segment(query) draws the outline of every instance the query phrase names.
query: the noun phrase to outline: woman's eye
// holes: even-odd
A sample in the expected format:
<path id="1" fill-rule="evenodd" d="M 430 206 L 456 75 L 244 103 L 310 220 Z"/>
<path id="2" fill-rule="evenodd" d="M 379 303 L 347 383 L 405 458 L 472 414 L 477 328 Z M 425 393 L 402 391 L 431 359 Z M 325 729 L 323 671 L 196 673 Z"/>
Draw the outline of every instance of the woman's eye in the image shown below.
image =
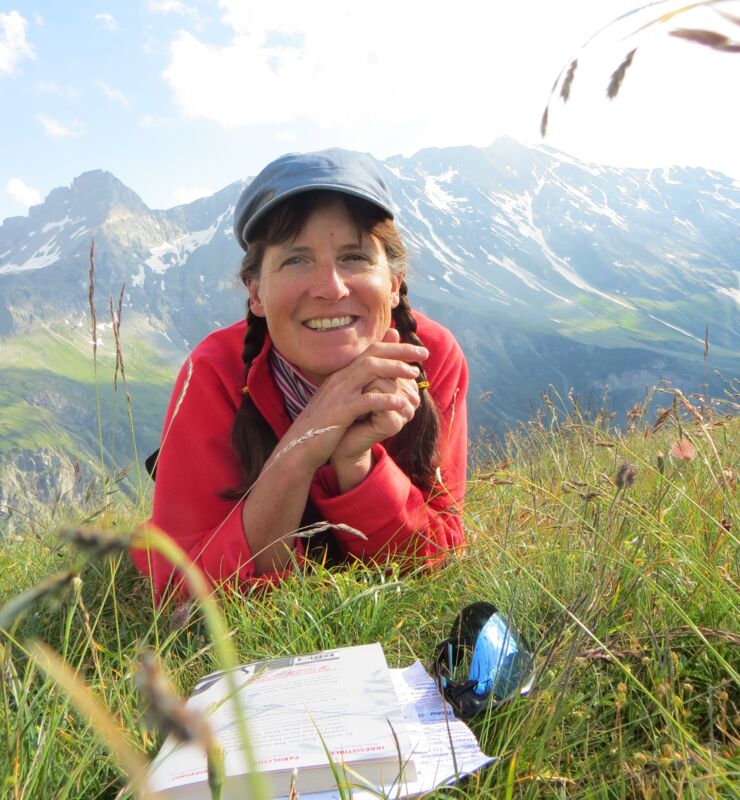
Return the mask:
<path id="1" fill-rule="evenodd" d="M 305 259 L 301 256 L 293 256 L 286 259 L 282 262 L 281 266 L 287 266 L 296 265 L 304 263 Z"/>
<path id="2" fill-rule="evenodd" d="M 367 254 L 360 252 L 355 253 L 346 254 L 345 259 L 350 261 L 369 262 L 370 260 Z"/>

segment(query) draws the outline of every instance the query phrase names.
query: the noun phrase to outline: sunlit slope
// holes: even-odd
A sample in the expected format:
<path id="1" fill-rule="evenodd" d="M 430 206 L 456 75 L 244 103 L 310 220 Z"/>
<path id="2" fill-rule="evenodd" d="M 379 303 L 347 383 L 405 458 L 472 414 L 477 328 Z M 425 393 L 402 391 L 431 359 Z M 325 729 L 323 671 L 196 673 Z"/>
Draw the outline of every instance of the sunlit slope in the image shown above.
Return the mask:
<path id="1" fill-rule="evenodd" d="M 53 503 L 61 496 L 81 496 L 104 460 L 108 473 L 133 466 L 135 446 L 140 458 L 156 447 L 175 369 L 164 364 L 150 346 L 135 338 L 123 345 L 127 379 L 125 387 L 120 375 L 114 388 L 115 349 L 111 331 L 103 329 L 97 355 L 97 381 L 89 329 L 57 327 L 40 330 L 30 335 L 3 340 L 0 350 L 0 505 L 24 513 L 41 504 Z M 137 480 L 135 468 L 130 471 L 129 480 Z M 133 428 L 129 416 L 129 405 L 132 414 Z"/>

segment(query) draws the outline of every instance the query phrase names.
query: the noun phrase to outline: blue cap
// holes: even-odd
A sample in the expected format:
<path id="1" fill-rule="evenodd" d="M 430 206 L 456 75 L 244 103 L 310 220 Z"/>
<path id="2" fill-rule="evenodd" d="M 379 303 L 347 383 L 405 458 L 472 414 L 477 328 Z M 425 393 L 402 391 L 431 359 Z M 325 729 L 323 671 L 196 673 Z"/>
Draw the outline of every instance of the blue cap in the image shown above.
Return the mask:
<path id="1" fill-rule="evenodd" d="M 374 161 L 369 156 L 341 149 L 334 148 L 312 153 L 293 153 L 284 155 L 267 165 L 252 181 L 242 193 L 236 205 L 234 221 L 234 232 L 238 243 L 246 251 L 255 225 L 273 208 L 288 197 L 311 190 L 328 190 L 348 194 L 368 201 L 379 207 L 388 214 L 391 219 L 394 215 L 391 196 L 384 180 Z"/>

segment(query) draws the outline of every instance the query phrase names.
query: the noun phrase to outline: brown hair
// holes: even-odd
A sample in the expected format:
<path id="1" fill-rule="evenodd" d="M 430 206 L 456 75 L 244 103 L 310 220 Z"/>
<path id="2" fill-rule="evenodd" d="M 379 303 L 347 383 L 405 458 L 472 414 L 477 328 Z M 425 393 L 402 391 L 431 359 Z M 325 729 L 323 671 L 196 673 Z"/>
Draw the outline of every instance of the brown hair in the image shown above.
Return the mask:
<path id="1" fill-rule="evenodd" d="M 405 249 L 393 222 L 381 208 L 353 196 L 330 191 L 314 190 L 289 198 L 273 210 L 252 232 L 247 253 L 243 259 L 239 275 L 245 285 L 259 279 L 261 264 L 266 246 L 280 243 L 296 237 L 316 210 L 341 200 L 360 233 L 375 235 L 383 246 L 393 275 L 404 276 L 408 265 Z M 439 423 L 436 407 L 428 391 L 421 391 L 419 405 L 414 416 L 388 443 L 388 450 L 393 459 L 418 487 L 429 490 L 434 485 L 438 453 Z M 229 491 L 228 496 L 240 496 L 254 483 L 277 443 L 277 438 L 249 395 L 245 393 L 232 430 L 232 443 L 241 463 L 244 481 L 243 489 Z M 253 360 L 262 351 L 267 325 L 265 319 L 254 314 L 247 303 L 247 327 L 242 354 L 246 379 Z M 407 298 L 407 284 L 402 278 L 399 291 L 400 297 L 398 306 L 392 310 L 392 318 L 403 342 L 423 345 L 416 333 L 417 325 Z M 421 370 L 419 381 L 426 380 L 422 364 L 416 364 Z"/>

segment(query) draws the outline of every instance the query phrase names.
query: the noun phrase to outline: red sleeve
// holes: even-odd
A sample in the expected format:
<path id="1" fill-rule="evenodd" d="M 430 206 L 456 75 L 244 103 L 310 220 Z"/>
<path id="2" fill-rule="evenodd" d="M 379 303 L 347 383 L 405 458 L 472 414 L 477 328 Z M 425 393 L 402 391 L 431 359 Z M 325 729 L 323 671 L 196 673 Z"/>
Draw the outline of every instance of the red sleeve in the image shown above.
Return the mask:
<path id="1" fill-rule="evenodd" d="M 242 525 L 242 501 L 226 500 L 221 495 L 222 491 L 240 486 L 242 479 L 238 461 L 231 447 L 231 430 L 238 403 L 238 388 L 228 383 L 228 374 L 209 358 L 199 358 L 196 351 L 182 369 L 176 381 L 165 421 L 157 467 L 151 523 L 169 535 L 201 568 L 211 582 L 246 581 L 254 578 L 251 556 Z M 157 596 L 161 597 L 172 575 L 172 567 L 158 553 L 134 550 L 131 557 L 141 572 L 151 575 Z M 271 575 L 261 575 L 260 579 L 271 579 Z"/>
<path id="2" fill-rule="evenodd" d="M 438 366 L 435 372 L 427 372 L 440 417 L 439 464 L 438 479 L 430 492 L 420 490 L 399 467 L 380 443 L 373 448 L 374 467 L 367 477 L 350 491 L 340 494 L 333 469 L 327 466 L 320 469 L 312 487 L 312 498 L 319 512 L 327 521 L 351 526 L 368 536 L 366 541 L 348 532 L 335 528 L 335 535 L 347 553 L 367 560 L 396 553 L 410 554 L 435 562 L 441 560 L 445 551 L 463 545 L 462 511 L 466 481 L 467 451 L 467 428 L 466 395 L 468 380 L 467 365 L 459 345 L 453 339 L 448 353 L 437 359 Z"/>

